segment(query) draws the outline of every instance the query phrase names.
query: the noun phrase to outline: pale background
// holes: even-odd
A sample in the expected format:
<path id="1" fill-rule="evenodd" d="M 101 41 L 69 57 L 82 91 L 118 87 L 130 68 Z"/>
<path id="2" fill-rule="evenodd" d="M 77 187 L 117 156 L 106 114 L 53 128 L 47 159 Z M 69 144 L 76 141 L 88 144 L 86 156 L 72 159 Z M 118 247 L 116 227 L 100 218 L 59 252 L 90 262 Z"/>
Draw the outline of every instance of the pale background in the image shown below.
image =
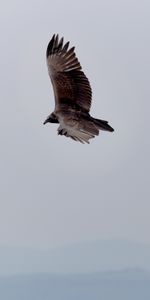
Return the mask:
<path id="1" fill-rule="evenodd" d="M 126 239 L 150 244 L 150 236 L 149 232 L 150 224 L 150 186 L 149 181 L 150 165 L 149 155 L 150 151 L 149 132 L 150 88 L 149 84 L 150 72 L 150 2 L 145 0 L 140 1 L 128 0 L 110 0 L 72 1 L 68 0 L 42 1 L 8 1 L 1 1 L 0 20 L 1 51 L 0 62 L 0 95 L 1 109 L 0 126 L 1 130 L 0 139 L 0 155 L 1 159 L 0 168 L 0 244 L 5 245 L 47 249 L 72 243 L 79 242 L 106 239 Z M 57 136 L 57 125 L 41 125 L 54 106 L 53 91 L 48 77 L 45 56 L 46 48 L 50 38 L 55 33 L 65 36 L 65 41 L 71 40 L 71 46 L 76 45 L 76 52 L 84 71 L 91 82 L 93 93 L 92 116 L 108 120 L 115 129 L 113 134 L 103 132 L 88 145 L 82 145 L 64 137 Z"/>

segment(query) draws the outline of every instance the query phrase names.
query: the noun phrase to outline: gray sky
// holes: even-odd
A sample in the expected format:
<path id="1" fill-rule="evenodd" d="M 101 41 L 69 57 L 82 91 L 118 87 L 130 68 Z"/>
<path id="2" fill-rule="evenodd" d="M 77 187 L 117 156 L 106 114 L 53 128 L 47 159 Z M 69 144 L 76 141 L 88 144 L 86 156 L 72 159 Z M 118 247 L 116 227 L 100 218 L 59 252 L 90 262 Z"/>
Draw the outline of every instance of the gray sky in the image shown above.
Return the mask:
<path id="1" fill-rule="evenodd" d="M 125 238 L 150 243 L 149 229 L 150 225 L 150 189 L 149 185 L 150 161 L 149 127 L 150 93 L 149 81 L 150 75 L 150 20 L 149 16 L 150 4 L 148 0 L 114 0 L 73 1 L 67 0 L 30 1 L 1 1 L 0 22 L 1 46 L 0 69 L 1 132 L 0 137 L 1 142 L 0 193 L 0 243 L 5 244 L 47 248 L 74 242 L 106 238 Z M 53 124 L 45 126 L 41 124 L 54 107 L 53 91 L 47 72 L 45 53 L 47 44 L 54 32 L 64 36 L 66 41 L 70 40 L 72 45 L 76 45 L 76 52 L 84 71 L 91 82 L 93 93 L 92 116 L 108 120 L 115 129 L 114 134 L 102 132 L 99 137 L 91 141 L 91 145 L 82 145 L 64 137 L 58 137 L 56 132 L 57 126 Z"/>

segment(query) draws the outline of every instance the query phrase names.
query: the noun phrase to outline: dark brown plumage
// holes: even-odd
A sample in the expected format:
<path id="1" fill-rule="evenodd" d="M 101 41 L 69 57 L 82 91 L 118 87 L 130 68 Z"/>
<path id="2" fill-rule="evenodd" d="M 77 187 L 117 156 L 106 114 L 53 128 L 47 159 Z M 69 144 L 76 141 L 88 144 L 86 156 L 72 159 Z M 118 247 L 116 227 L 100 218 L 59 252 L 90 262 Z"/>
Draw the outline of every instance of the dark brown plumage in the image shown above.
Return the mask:
<path id="1" fill-rule="evenodd" d="M 89 81 L 81 69 L 82 69 L 77 57 L 74 51 L 76 49 L 73 47 L 69 49 L 69 41 L 65 45 L 63 42 L 63 38 L 59 39 L 58 35 L 53 35 L 53 36 L 48 45 L 46 53 L 48 69 L 51 80 L 53 86 L 55 98 L 55 109 L 53 113 L 45 120 L 44 124 L 48 122 L 55 123 L 59 123 L 58 134 L 67 136 L 72 138 L 73 140 L 82 142 L 83 143 L 89 143 L 89 140 L 99 134 L 99 130 L 114 131 L 107 121 L 96 119 L 90 116 L 89 112 L 91 106 L 92 92 L 91 87 Z"/>

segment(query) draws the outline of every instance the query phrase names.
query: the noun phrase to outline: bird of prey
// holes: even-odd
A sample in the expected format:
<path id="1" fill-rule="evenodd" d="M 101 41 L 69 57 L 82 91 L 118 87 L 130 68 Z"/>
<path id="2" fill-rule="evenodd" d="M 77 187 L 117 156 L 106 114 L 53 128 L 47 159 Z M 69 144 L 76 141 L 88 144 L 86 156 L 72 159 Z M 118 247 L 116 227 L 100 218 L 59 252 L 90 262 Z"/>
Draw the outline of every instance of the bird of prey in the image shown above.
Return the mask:
<path id="1" fill-rule="evenodd" d="M 59 123 L 58 132 L 59 135 L 63 135 L 71 138 L 75 141 L 78 141 L 82 143 L 89 143 L 90 139 L 98 135 L 100 130 L 103 130 L 113 132 L 114 130 L 106 121 L 94 118 L 89 113 L 91 105 L 92 96 L 92 92 L 91 87 L 89 81 L 82 70 L 80 63 L 75 53 L 75 47 L 69 48 L 69 42 L 65 43 L 63 38 L 59 39 L 59 36 L 54 34 L 47 47 L 46 55 L 49 75 L 51 80 L 54 92 L 55 100 L 55 108 L 53 112 L 48 116 L 44 123 L 45 124 L 49 122 L 52 123 Z"/>

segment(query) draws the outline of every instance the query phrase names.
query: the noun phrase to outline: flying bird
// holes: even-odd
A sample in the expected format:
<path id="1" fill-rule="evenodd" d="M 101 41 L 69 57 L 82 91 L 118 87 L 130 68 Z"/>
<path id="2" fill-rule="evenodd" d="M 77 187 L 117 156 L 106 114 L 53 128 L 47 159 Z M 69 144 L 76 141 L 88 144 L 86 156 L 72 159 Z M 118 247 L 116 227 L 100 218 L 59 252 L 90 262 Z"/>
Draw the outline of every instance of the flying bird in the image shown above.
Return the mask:
<path id="1" fill-rule="evenodd" d="M 59 36 L 54 34 L 47 47 L 46 55 L 49 75 L 51 80 L 54 92 L 55 100 L 55 108 L 53 112 L 49 115 L 43 124 L 49 123 L 59 123 L 58 132 L 59 135 L 63 135 L 71 138 L 76 141 L 83 143 L 89 143 L 90 139 L 98 135 L 100 130 L 103 130 L 113 132 L 114 130 L 108 123 L 107 121 L 94 118 L 89 113 L 91 105 L 92 97 L 92 92 L 90 84 L 88 79 L 82 70 L 80 63 L 75 53 L 75 47 L 69 48 L 69 42 L 65 43 L 63 37 L 59 40 Z"/>

